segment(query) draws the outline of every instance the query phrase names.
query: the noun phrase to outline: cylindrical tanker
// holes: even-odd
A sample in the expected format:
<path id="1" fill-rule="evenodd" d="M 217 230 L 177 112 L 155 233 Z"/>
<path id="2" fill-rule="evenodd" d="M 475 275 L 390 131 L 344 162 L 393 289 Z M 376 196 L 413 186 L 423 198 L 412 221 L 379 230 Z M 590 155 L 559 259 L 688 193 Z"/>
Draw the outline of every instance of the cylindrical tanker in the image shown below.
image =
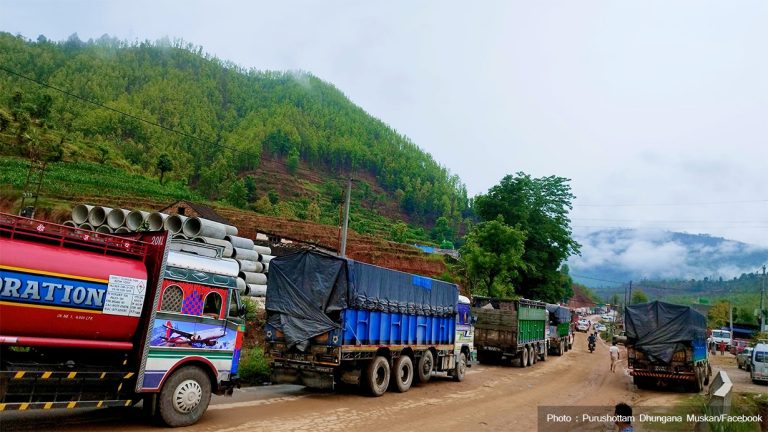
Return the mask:
<path id="1" fill-rule="evenodd" d="M 112 256 L 76 249 L 2 237 L 0 241 L 0 284 L 2 288 L 0 292 L 0 334 L 7 337 L 25 337 L 67 339 L 79 339 L 126 342 L 131 340 L 137 329 L 139 318 L 136 308 L 140 311 L 146 296 L 147 272 L 143 261 L 135 258 Z"/>

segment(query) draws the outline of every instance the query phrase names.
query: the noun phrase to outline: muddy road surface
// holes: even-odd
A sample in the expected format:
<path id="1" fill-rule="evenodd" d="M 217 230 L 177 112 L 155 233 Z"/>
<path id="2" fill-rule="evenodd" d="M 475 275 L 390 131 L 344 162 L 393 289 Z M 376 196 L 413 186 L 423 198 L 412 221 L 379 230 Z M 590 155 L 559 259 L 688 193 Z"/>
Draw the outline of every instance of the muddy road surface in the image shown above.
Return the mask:
<path id="1" fill-rule="evenodd" d="M 621 401 L 635 405 L 664 406 L 689 395 L 635 390 L 626 371 L 626 358 L 623 351 L 621 365 L 614 374 L 610 372 L 608 345 L 600 342 L 594 354 L 587 351 L 585 333 L 578 333 L 573 350 L 560 357 L 551 356 L 529 368 L 520 368 L 515 366 L 473 365 L 463 382 L 457 383 L 446 377 L 434 377 L 430 383 L 414 386 L 405 394 L 389 392 L 377 399 L 352 393 L 314 392 L 298 386 L 281 385 L 249 388 L 237 391 L 234 397 L 215 397 L 207 412 L 199 422 L 183 431 L 242 432 L 320 431 L 335 430 L 371 432 L 380 431 L 448 431 L 461 430 L 484 431 L 528 431 L 537 430 L 538 406 L 596 406 L 611 407 Z M 5 413 L 0 416 L 0 430 L 69 431 L 157 431 L 158 427 L 143 417 L 140 407 L 116 410 Z M 584 430 L 610 430 L 611 424 L 588 427 Z"/>

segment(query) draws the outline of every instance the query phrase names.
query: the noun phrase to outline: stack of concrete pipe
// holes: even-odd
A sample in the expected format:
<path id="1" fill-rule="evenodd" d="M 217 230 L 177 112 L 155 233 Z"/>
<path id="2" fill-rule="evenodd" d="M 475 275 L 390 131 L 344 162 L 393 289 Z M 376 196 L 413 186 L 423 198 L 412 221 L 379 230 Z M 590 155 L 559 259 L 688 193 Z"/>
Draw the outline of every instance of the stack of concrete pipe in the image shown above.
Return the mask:
<path id="1" fill-rule="evenodd" d="M 250 239 L 237 236 L 238 232 L 236 227 L 197 217 L 188 217 L 176 214 L 172 215 L 158 212 L 150 212 L 81 204 L 74 207 L 72 211 L 72 219 L 65 222 L 64 225 L 78 227 L 85 230 L 107 233 L 127 233 L 139 231 L 151 231 L 166 230 L 170 232 L 172 240 L 189 240 L 221 247 L 223 257 L 235 259 L 241 267 L 237 284 L 242 295 L 253 297 L 266 297 L 267 277 L 270 260 L 274 258 L 269 247 L 257 245 Z"/>

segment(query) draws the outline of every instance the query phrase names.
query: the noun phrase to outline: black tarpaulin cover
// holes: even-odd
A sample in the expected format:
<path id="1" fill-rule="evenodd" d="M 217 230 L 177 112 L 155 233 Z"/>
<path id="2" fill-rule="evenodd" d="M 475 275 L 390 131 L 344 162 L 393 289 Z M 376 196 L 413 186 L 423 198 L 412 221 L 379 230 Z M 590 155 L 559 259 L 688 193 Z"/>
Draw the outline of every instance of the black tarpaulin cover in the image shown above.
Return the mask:
<path id="1" fill-rule="evenodd" d="M 626 334 L 629 342 L 634 344 L 635 348 L 646 354 L 653 361 L 670 362 L 678 344 L 689 342 L 696 340 L 703 341 L 706 337 L 706 317 L 690 307 L 655 301 L 654 302 L 631 305 L 626 308 L 625 324 Z"/>
<path id="2" fill-rule="evenodd" d="M 458 300 L 458 287 L 454 284 L 345 259 L 315 251 L 304 251 L 276 258 L 271 261 L 267 289 L 266 307 L 269 324 L 284 333 L 288 345 L 305 350 L 310 338 L 340 327 L 337 312 L 347 307 L 375 311 L 432 316 L 450 316 L 455 314 Z"/>
<path id="3" fill-rule="evenodd" d="M 555 304 L 546 304 L 546 309 L 550 315 L 550 320 L 555 324 L 569 323 L 571 320 L 571 313 L 569 309 L 565 307 Z"/>
<path id="4" fill-rule="evenodd" d="M 289 255 L 275 258 L 270 263 L 265 310 L 269 312 L 268 323 L 284 333 L 287 345 L 291 347 L 296 346 L 302 351 L 306 349 L 310 338 L 340 327 L 338 323 L 331 319 L 328 315 L 342 310 L 347 306 L 347 260 L 316 252 L 304 251 Z"/>

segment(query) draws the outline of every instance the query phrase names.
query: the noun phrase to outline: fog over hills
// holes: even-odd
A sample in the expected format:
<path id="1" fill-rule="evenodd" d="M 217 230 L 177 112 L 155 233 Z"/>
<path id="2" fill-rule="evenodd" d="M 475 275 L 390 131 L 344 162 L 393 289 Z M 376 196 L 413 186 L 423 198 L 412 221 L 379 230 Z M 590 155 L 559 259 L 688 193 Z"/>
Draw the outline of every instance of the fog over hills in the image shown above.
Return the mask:
<path id="1" fill-rule="evenodd" d="M 703 234 L 691 234 L 651 229 L 610 229 L 574 231 L 574 237 L 581 245 L 581 256 L 571 257 L 568 262 L 573 280 L 590 287 L 603 287 L 620 285 L 629 281 L 668 279 L 685 280 L 710 278 L 728 280 L 746 273 L 752 273 L 768 262 L 768 248 Z"/>

